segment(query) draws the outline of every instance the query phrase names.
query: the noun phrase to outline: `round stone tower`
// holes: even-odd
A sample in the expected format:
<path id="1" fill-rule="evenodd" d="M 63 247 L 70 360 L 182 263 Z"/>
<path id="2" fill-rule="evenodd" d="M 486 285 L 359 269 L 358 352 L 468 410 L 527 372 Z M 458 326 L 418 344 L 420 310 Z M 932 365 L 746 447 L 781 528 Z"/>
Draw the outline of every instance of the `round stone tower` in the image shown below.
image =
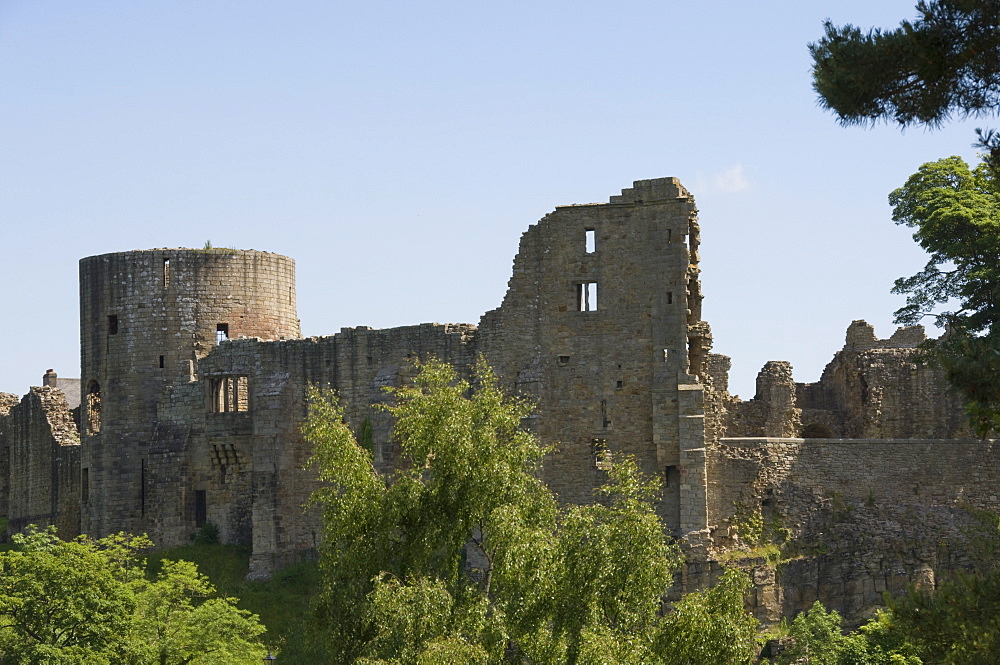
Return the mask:
<path id="1" fill-rule="evenodd" d="M 280 255 L 249 250 L 211 249 L 158 249 L 91 256 L 80 261 L 81 364 L 83 464 L 82 471 L 83 528 L 96 536 L 104 532 L 145 526 L 145 452 L 163 428 L 158 412 L 168 388 L 195 380 L 198 362 L 224 338 L 255 337 L 270 340 L 300 337 L 295 301 L 294 260 Z"/>

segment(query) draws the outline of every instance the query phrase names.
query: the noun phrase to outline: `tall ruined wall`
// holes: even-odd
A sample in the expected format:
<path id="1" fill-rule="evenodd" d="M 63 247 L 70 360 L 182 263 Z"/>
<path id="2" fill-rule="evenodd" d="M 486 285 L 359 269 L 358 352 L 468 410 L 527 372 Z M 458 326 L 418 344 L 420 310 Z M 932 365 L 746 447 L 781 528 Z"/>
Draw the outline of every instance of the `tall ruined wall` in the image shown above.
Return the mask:
<path id="1" fill-rule="evenodd" d="M 300 336 L 295 310 L 294 261 L 286 257 L 257 251 L 166 249 L 109 254 L 84 258 L 80 263 L 81 329 L 81 378 L 85 395 L 82 412 L 84 453 L 82 473 L 88 477 L 90 492 L 84 507 L 83 528 L 94 536 L 124 529 L 141 533 L 150 526 L 152 462 L 172 459 L 178 466 L 157 477 L 177 490 L 183 481 L 190 433 L 160 416 L 161 397 L 168 388 L 192 382 L 197 361 L 213 349 L 218 339 L 251 336 L 272 339 Z M 166 526 L 154 524 L 154 534 Z"/>
<path id="2" fill-rule="evenodd" d="M 483 316 L 478 330 L 479 345 L 506 385 L 538 400 L 534 427 L 543 442 L 559 446 L 544 468 L 543 477 L 565 502 L 593 502 L 593 489 L 607 478 L 605 450 L 635 456 L 644 472 L 667 478 L 661 513 L 673 530 L 688 535 L 704 526 L 704 448 L 703 387 L 697 376 L 704 376 L 710 336 L 701 319 L 701 294 L 697 267 L 699 234 L 693 198 L 675 178 L 639 181 L 608 203 L 559 207 L 523 234 L 503 305 Z"/>
<path id="3" fill-rule="evenodd" d="M 80 467 L 80 443 L 78 431 L 61 390 L 47 387 L 34 387 L 9 412 L 6 418 L 9 472 L 7 483 L 7 513 L 9 517 L 8 532 L 17 532 L 32 523 L 41 526 L 56 525 L 62 538 L 79 535 Z"/>
<path id="4" fill-rule="evenodd" d="M 710 518 L 717 547 L 731 546 L 746 515 L 758 513 L 772 530 L 787 529 L 803 556 L 781 565 L 777 572 L 778 608 L 786 616 L 807 608 L 817 599 L 856 622 L 881 603 L 882 591 L 901 592 L 910 582 L 933 583 L 934 577 L 970 565 L 966 544 L 972 509 L 1000 510 L 1000 445 L 992 441 L 895 439 L 883 440 L 757 439 L 724 439 L 710 450 Z"/>

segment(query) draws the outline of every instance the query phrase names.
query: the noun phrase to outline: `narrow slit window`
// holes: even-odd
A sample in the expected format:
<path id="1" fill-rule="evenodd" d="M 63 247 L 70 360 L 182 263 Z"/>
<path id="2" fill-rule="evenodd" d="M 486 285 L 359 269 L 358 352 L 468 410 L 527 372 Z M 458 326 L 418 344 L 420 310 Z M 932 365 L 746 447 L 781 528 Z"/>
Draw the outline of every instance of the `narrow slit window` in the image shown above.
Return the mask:
<path id="1" fill-rule="evenodd" d="M 596 251 L 596 231 L 593 229 L 585 229 L 585 249 L 586 253 L 591 254 Z"/>
<path id="2" fill-rule="evenodd" d="M 90 489 L 89 474 L 89 468 L 83 468 L 81 476 L 81 501 L 85 503 L 89 502 L 89 493 Z"/>
<path id="3" fill-rule="evenodd" d="M 142 517 L 145 517 L 146 513 L 146 489 L 147 483 L 146 470 L 146 460 L 142 458 L 141 463 L 140 488 L 140 512 Z"/>
<path id="4" fill-rule="evenodd" d="M 168 258 L 163 260 L 163 284 L 164 288 L 169 287 L 170 279 L 170 259 Z"/>
<path id="5" fill-rule="evenodd" d="M 578 311 L 598 311 L 597 281 L 577 284 L 577 307 Z"/>
<path id="6" fill-rule="evenodd" d="M 118 334 L 118 315 L 112 314 L 108 316 L 108 335 L 114 335 Z"/>
<path id="7" fill-rule="evenodd" d="M 200 527 L 204 525 L 207 521 L 207 499 L 206 490 L 195 490 L 195 504 L 194 508 L 195 518 L 195 526 Z"/>
<path id="8" fill-rule="evenodd" d="M 165 360 L 163 355 L 160 355 L 158 364 L 160 369 L 164 368 L 165 364 Z"/>
<path id="9" fill-rule="evenodd" d="M 667 293 L 666 291 L 666 304 L 673 304 L 673 293 L 668 291 Z"/>
<path id="10" fill-rule="evenodd" d="M 89 386 L 86 402 L 87 406 L 87 432 L 92 435 L 100 433 L 102 424 L 101 417 L 101 390 L 100 385 L 97 381 L 92 381 Z"/>
<path id="11" fill-rule="evenodd" d="M 229 339 L 229 328 L 228 323 L 217 323 L 216 338 L 216 344 L 220 343 Z"/>

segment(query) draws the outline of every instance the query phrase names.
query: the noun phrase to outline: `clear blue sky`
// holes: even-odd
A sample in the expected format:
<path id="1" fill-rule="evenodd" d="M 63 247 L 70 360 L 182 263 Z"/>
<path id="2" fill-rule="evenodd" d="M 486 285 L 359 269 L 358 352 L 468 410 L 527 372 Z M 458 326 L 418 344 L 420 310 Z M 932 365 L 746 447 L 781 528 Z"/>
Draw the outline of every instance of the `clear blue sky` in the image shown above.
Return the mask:
<path id="1" fill-rule="evenodd" d="M 942 131 L 842 128 L 815 104 L 806 44 L 820 37 L 822 19 L 888 28 L 914 15 L 913 0 L 634 2 L 381 2 L 186 0 L 0 0 L 0 391 L 23 394 L 50 366 L 66 378 L 79 375 L 77 262 L 83 256 L 139 248 L 215 245 L 279 252 L 297 259 L 299 311 L 304 335 L 331 334 L 348 325 L 386 327 L 430 321 L 473 322 L 502 300 L 520 233 L 558 204 L 603 201 L 637 179 L 676 176 L 694 193 L 701 212 L 705 318 L 713 325 L 717 352 L 733 356 L 732 390 L 749 398 L 757 371 L 767 359 L 790 360 L 798 381 L 814 381 L 842 342 L 850 320 L 864 317 L 886 338 L 901 298 L 888 294 L 894 277 L 915 273 L 925 261 L 906 229 L 893 226 L 885 197 L 924 162 L 957 153 L 973 160 L 973 128 L 991 119 L 952 124 Z"/>

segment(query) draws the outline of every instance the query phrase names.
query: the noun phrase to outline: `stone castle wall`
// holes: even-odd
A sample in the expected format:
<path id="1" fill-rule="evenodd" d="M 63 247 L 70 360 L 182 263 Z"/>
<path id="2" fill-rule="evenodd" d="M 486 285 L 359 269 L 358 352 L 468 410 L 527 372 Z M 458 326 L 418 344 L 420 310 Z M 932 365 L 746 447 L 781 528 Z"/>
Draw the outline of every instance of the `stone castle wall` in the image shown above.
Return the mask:
<path id="1" fill-rule="evenodd" d="M 715 544 L 722 549 L 740 540 L 740 525 L 750 513 L 760 515 L 773 535 L 781 529 L 798 544 L 803 556 L 783 564 L 778 571 L 777 614 L 787 616 L 806 609 L 817 599 L 855 622 L 880 603 L 882 591 L 901 592 L 913 580 L 932 585 L 935 576 L 974 566 L 966 546 L 974 510 L 1000 511 L 1000 444 L 994 441 L 897 439 L 848 440 L 758 438 L 721 439 L 711 450 L 709 466 L 710 488 L 709 510 Z"/>
<path id="2" fill-rule="evenodd" d="M 208 522 L 217 526 L 223 542 L 252 545 L 251 575 L 263 576 L 315 549 L 321 528 L 319 516 L 302 508 L 316 484 L 300 429 L 308 385 L 328 386 L 338 392 L 351 427 L 371 445 L 379 472 L 392 473 L 400 455 L 388 414 L 376 407 L 388 398 L 384 389 L 407 384 L 418 360 L 439 357 L 466 376 L 479 355 L 486 358 L 507 390 L 529 396 L 538 406 L 529 423 L 544 444 L 556 446 L 541 473 L 563 502 L 588 503 L 618 457 L 634 455 L 644 473 L 664 480 L 659 515 L 686 546 L 689 561 L 679 581 L 686 590 L 715 580 L 723 568 L 710 557 L 745 545 L 740 525 L 751 512 L 795 539 L 805 551 L 775 568 L 754 564 L 757 614 L 768 621 L 819 599 L 857 619 L 879 602 L 879 592 L 969 564 L 962 539 L 970 508 L 999 509 L 994 488 L 1000 477 L 992 443 L 970 442 L 959 398 L 947 389 L 939 369 L 918 361 L 923 329 L 907 328 L 882 341 L 864 321 L 851 324 L 845 344 L 816 384 L 795 383 L 789 363 L 774 360 L 763 367 L 754 399 L 744 402 L 728 394 L 729 358 L 712 353 L 711 330 L 701 319 L 700 232 L 694 200 L 676 178 L 640 181 L 606 203 L 559 207 L 523 233 L 503 303 L 475 324 L 424 324 L 390 329 L 346 328 L 331 336 L 301 339 L 295 307 L 294 261 L 285 257 L 256 251 L 165 249 L 98 255 L 81 260 L 81 407 L 71 412 L 52 372 L 23 399 L 0 394 L 0 513 L 15 531 L 30 523 L 57 524 L 63 535 L 145 531 L 161 546 L 181 545 Z"/>

